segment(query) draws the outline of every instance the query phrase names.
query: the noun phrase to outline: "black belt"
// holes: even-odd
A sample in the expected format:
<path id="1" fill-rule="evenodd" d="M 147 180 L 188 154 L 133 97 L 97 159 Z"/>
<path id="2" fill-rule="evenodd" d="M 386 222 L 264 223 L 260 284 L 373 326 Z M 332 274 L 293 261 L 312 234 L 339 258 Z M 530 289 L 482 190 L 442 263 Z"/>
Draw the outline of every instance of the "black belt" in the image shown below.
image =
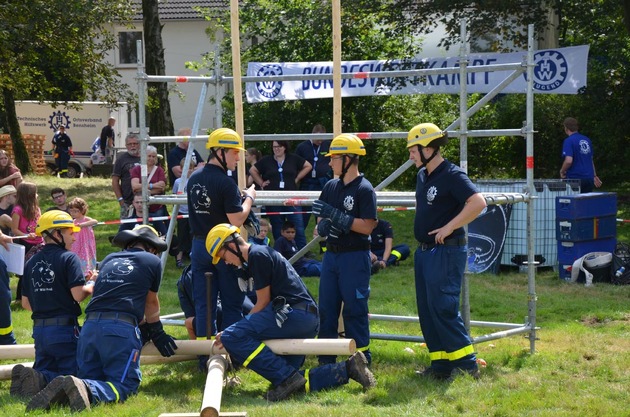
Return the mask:
<path id="1" fill-rule="evenodd" d="M 33 320 L 35 326 L 55 326 L 53 325 L 62 326 L 73 326 L 78 324 L 76 318 L 68 317 L 60 317 L 58 318 L 36 319 Z"/>
<path id="2" fill-rule="evenodd" d="M 465 237 L 456 238 L 446 239 L 443 244 L 445 246 L 464 246 L 467 242 Z M 422 251 L 430 250 L 439 245 L 435 242 L 429 243 L 420 242 L 417 247 Z"/>
<path id="3" fill-rule="evenodd" d="M 327 251 L 328 250 L 334 253 L 339 253 L 357 251 L 370 250 L 370 243 L 366 241 L 358 244 L 348 245 L 340 245 L 328 242 L 326 242 Z"/>
<path id="4" fill-rule="evenodd" d="M 125 313 L 109 312 L 91 312 L 86 315 L 86 321 L 95 320 L 116 320 L 124 322 L 133 325 L 134 327 L 137 326 L 137 322 L 136 318 L 130 315 Z"/>
<path id="5" fill-rule="evenodd" d="M 312 303 L 302 302 L 292 305 L 291 304 L 291 308 L 295 310 L 303 310 L 317 315 L 318 313 L 318 309 L 316 305 Z"/>

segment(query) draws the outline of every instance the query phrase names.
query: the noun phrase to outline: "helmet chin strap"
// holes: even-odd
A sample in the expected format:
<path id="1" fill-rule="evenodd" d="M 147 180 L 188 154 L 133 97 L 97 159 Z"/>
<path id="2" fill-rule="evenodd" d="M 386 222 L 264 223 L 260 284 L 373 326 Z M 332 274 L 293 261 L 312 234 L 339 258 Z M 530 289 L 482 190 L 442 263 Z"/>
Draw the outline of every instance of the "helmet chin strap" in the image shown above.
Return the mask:
<path id="1" fill-rule="evenodd" d="M 224 148 L 222 154 L 224 155 L 221 157 L 218 152 L 219 151 L 212 148 L 211 153 L 219 162 L 221 166 L 224 170 L 227 173 L 228 169 L 225 156 L 225 152 Z"/>
<path id="2" fill-rule="evenodd" d="M 65 244 L 63 240 L 63 235 L 60 242 L 50 231 L 46 230 L 44 233 L 58 245 L 63 249 L 65 249 Z M 59 229 L 55 229 L 55 231 L 58 231 L 61 235 L 61 231 Z"/>
<path id="3" fill-rule="evenodd" d="M 420 158 L 424 166 L 426 167 L 430 161 L 434 159 L 434 158 L 437 154 L 438 150 L 437 148 L 433 148 L 433 152 L 429 158 L 426 158 L 423 153 L 422 151 L 423 147 L 422 148 L 419 144 L 418 147 L 420 155 Z"/>
<path id="4" fill-rule="evenodd" d="M 339 177 L 339 178 L 342 182 L 350 166 L 353 164 L 357 157 L 356 155 L 349 156 L 347 155 L 343 155 L 342 164 L 342 171 Z M 345 164 L 346 158 L 348 158 L 348 164 Z"/>
<path id="5" fill-rule="evenodd" d="M 243 254 L 239 245 L 235 242 L 236 248 L 236 250 L 233 250 L 229 243 L 227 244 L 225 249 L 231 253 L 238 257 L 242 264 L 242 268 L 246 270 L 248 269 L 248 264 L 246 260 L 244 259 Z"/>

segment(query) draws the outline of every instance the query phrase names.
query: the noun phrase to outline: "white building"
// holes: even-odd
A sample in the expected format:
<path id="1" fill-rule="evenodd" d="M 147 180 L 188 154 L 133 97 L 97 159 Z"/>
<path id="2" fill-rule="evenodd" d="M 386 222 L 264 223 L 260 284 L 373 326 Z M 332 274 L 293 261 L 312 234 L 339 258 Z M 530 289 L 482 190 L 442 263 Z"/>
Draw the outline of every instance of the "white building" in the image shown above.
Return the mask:
<path id="1" fill-rule="evenodd" d="M 212 26 L 193 8 L 200 7 L 221 11 L 229 9 L 229 2 L 218 0 L 170 0 L 158 2 L 160 21 L 163 26 L 162 37 L 167 75 L 190 76 L 208 75 L 185 68 L 185 63 L 189 61 L 200 62 L 204 54 L 214 51 L 216 44 L 212 44 L 206 32 Z M 134 27 L 117 26 L 114 28 L 118 41 L 118 48 L 110 57 L 111 61 L 116 67 L 125 82 L 137 93 L 137 83 L 135 79 L 137 72 L 136 40 L 142 39 L 143 28 L 142 23 L 142 0 L 131 0 L 139 12 L 134 18 Z M 179 128 L 192 126 L 199 99 L 202 83 L 169 83 L 169 93 L 173 123 L 176 132 Z M 216 126 L 215 110 L 210 100 L 206 100 L 200 129 L 210 129 Z M 208 89 L 208 98 L 213 97 L 215 89 L 212 87 Z"/>

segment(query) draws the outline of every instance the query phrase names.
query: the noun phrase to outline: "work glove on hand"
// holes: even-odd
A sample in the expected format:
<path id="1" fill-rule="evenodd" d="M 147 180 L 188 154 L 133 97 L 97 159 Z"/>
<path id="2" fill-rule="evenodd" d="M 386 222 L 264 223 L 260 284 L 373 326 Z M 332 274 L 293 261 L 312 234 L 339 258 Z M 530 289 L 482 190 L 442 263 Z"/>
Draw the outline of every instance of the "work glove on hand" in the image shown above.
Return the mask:
<path id="1" fill-rule="evenodd" d="M 331 224 L 329 235 L 331 237 L 336 239 L 340 237 L 343 233 L 344 235 L 344 231 L 338 228 Z"/>
<path id="2" fill-rule="evenodd" d="M 138 326 L 139 332 L 140 330 L 140 335 L 142 346 L 146 345 L 147 343 L 151 341 L 150 331 L 149 328 L 149 324 L 145 322 L 145 323 L 142 324 Z"/>
<path id="3" fill-rule="evenodd" d="M 173 338 L 173 337 L 164 332 L 163 327 L 161 321 L 157 321 L 157 322 L 149 324 L 149 333 L 154 344 L 160 353 L 164 357 L 169 357 L 175 354 L 177 347 Z"/>
<path id="4" fill-rule="evenodd" d="M 331 224 L 331 220 L 327 218 L 323 218 L 316 226 L 318 235 L 323 238 L 327 237 L 330 233 Z"/>
<path id="5" fill-rule="evenodd" d="M 344 213 L 340 210 L 335 208 L 328 204 L 320 200 L 315 200 L 313 203 L 313 212 L 316 216 L 324 218 L 329 218 L 331 221 L 333 226 L 339 230 L 344 233 L 348 233 L 350 231 L 352 224 L 354 220 L 354 217 Z"/>

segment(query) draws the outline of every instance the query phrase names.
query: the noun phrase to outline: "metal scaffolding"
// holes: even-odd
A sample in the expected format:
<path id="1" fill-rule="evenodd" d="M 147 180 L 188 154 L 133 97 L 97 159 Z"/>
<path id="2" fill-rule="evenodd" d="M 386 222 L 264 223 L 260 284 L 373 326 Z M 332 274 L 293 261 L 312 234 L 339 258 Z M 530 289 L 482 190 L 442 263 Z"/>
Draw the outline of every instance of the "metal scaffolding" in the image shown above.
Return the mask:
<path id="1" fill-rule="evenodd" d="M 393 71 L 347 73 L 341 74 L 341 79 L 364 78 L 415 77 L 437 74 L 459 74 L 461 80 L 467 79 L 467 73 L 493 71 L 512 71 L 505 79 L 468 109 L 467 102 L 468 95 L 466 83 L 460 83 L 460 116 L 445 129 L 451 137 L 460 137 L 460 165 L 466 172 L 468 166 L 467 137 L 520 136 L 526 138 L 526 186 L 523 193 L 483 193 L 488 204 L 509 204 L 522 202 L 527 205 L 528 312 L 525 324 L 519 324 L 470 321 L 468 274 L 464 278 L 462 286 L 462 315 L 467 326 L 495 327 L 503 330 L 473 338 L 476 343 L 527 332 L 530 343 L 530 352 L 535 354 L 536 329 L 536 308 L 534 244 L 534 216 L 533 203 L 536 191 L 533 180 L 533 122 L 534 34 L 533 25 L 528 26 L 528 47 L 524 61 L 510 64 L 468 66 L 466 22 L 461 21 L 461 43 L 458 67 Z M 138 84 L 141 155 L 141 176 L 143 187 L 144 223 L 148 222 L 148 211 L 147 206 L 152 203 L 173 205 L 172 219 L 177 216 L 180 204 L 186 204 L 186 196 L 172 195 L 150 196 L 148 192 L 146 148 L 149 143 L 170 143 L 188 139 L 191 143 L 186 154 L 185 166 L 189 165 L 195 148 L 207 140 L 198 134 L 203 108 L 207 98 L 209 84 L 214 84 L 217 119 L 220 127 L 221 100 L 220 87 L 225 83 L 234 83 L 234 77 L 222 76 L 217 58 L 215 75 L 207 77 L 165 76 L 151 76 L 146 74 L 139 53 L 137 79 Z M 190 137 L 174 136 L 149 138 L 145 118 L 145 105 L 146 86 L 147 82 L 201 83 L 201 91 Z M 526 102 L 526 119 L 522 128 L 512 129 L 467 130 L 467 120 L 512 82 L 525 74 L 527 79 Z M 378 206 L 396 206 L 411 207 L 415 205 L 415 193 L 381 191 L 412 165 L 409 159 L 375 188 Z M 319 196 L 319 192 L 290 191 L 258 191 L 256 203 L 271 205 L 292 205 L 309 206 Z M 331 80 L 334 74 L 304 74 L 298 75 L 263 76 L 240 76 L 241 82 L 321 80 Z M 333 134 L 264 134 L 244 135 L 244 141 L 305 140 L 314 137 L 332 139 Z M 357 132 L 359 138 L 382 139 L 407 138 L 406 132 Z M 379 338 L 388 340 L 421 341 L 422 337 L 410 336 L 373 334 L 373 338 Z M 170 221 L 166 240 L 170 243 L 176 222 Z M 388 319 L 383 316 L 371 314 L 371 319 Z M 168 254 L 164 251 L 161 264 L 165 265 Z M 182 177 L 186 181 L 187 171 L 183 170 Z M 307 247 L 319 241 L 314 239 Z M 301 255 L 301 250 L 292 261 Z M 138 51 L 142 49 L 138 40 Z"/>

